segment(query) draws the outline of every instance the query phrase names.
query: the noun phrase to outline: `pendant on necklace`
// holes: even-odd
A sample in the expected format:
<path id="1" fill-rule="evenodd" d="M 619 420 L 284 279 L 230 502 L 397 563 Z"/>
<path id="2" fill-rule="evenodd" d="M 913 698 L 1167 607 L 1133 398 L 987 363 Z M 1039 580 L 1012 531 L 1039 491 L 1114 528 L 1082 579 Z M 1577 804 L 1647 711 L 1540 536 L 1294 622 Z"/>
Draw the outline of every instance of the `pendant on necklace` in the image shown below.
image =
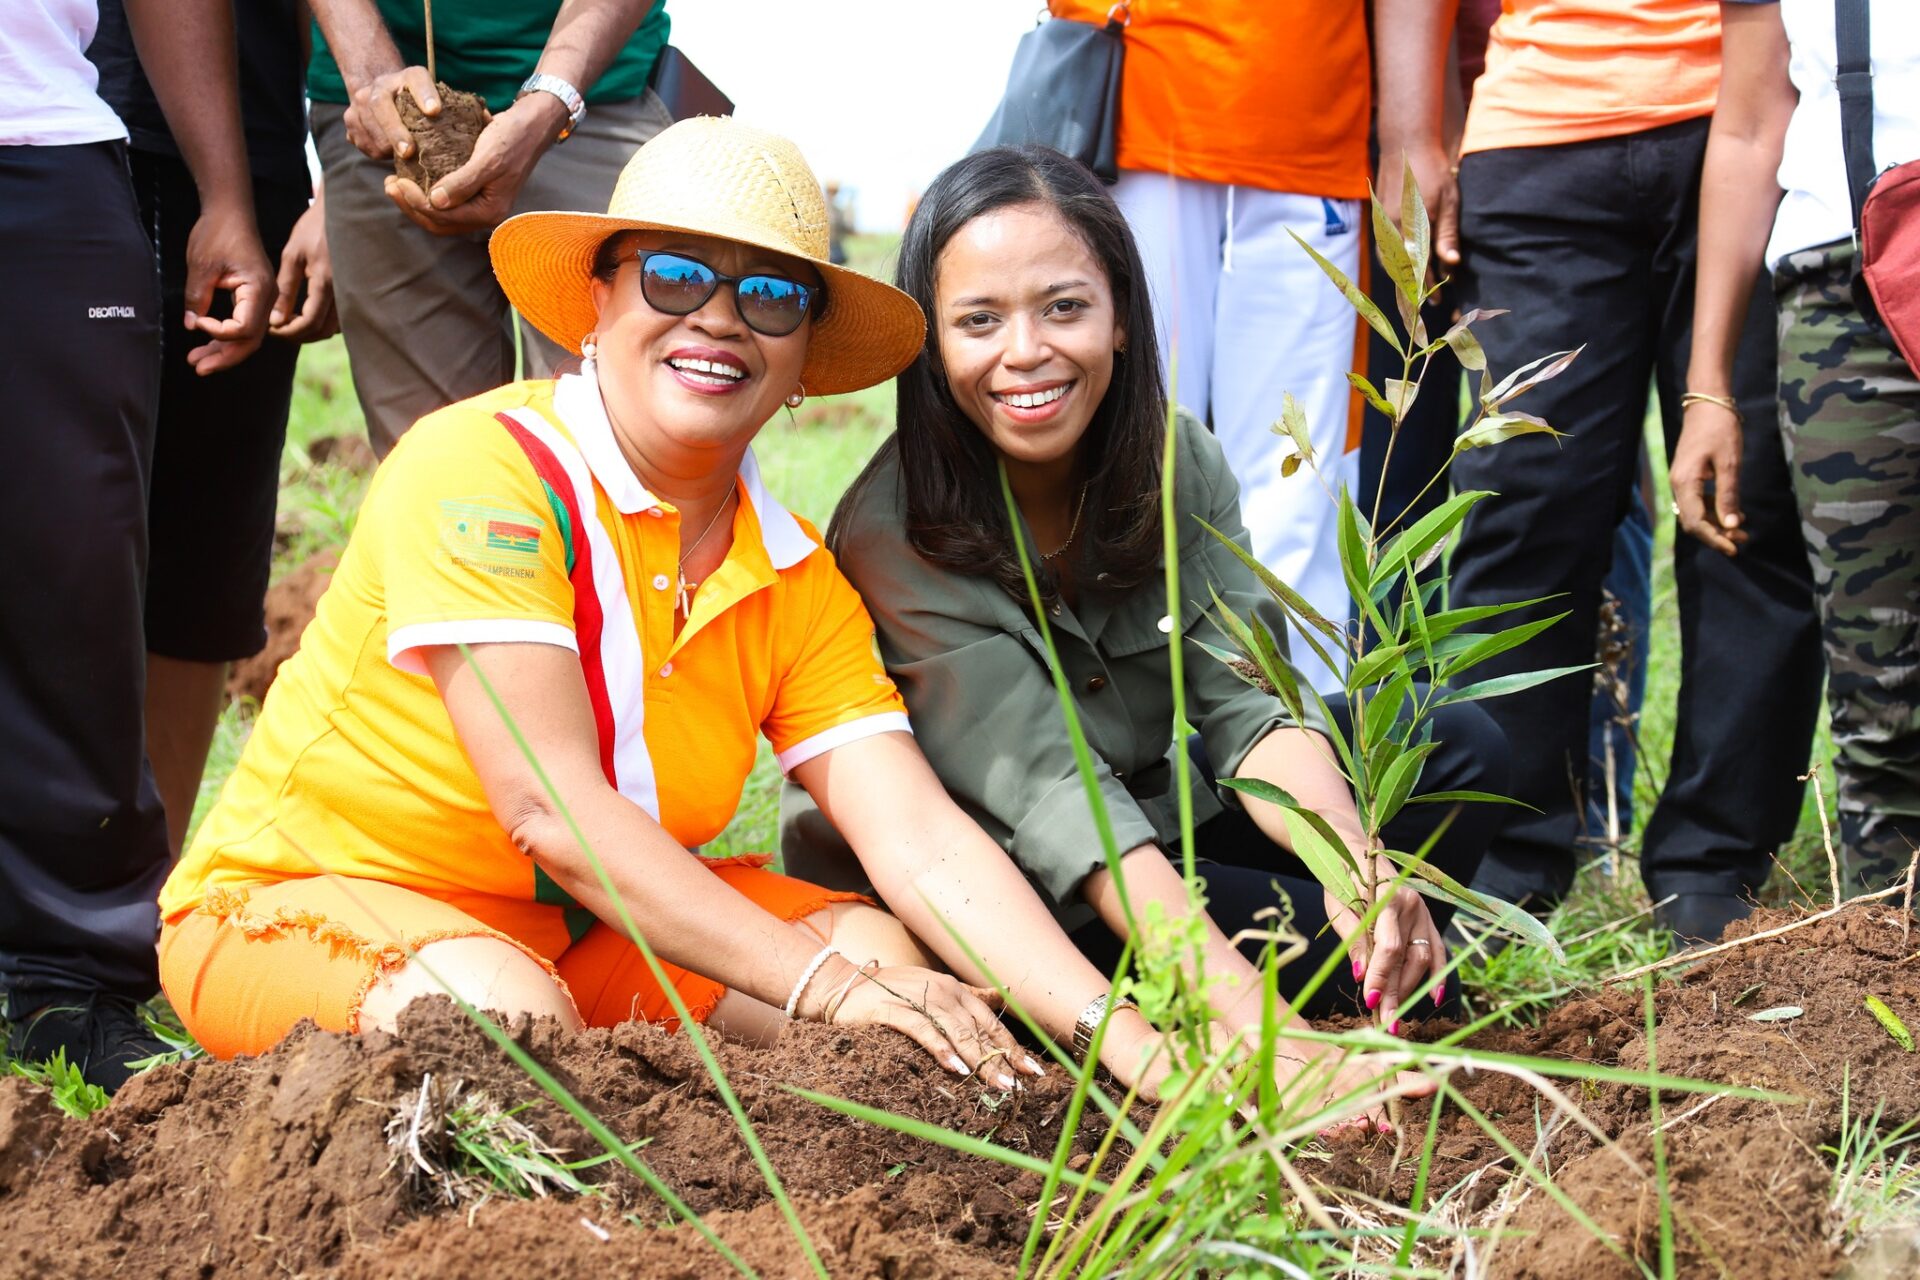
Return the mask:
<path id="1" fill-rule="evenodd" d="M 697 590 L 698 584 L 689 582 L 681 573 L 678 577 L 678 609 L 683 618 L 690 618 L 690 597 L 692 592 Z"/>

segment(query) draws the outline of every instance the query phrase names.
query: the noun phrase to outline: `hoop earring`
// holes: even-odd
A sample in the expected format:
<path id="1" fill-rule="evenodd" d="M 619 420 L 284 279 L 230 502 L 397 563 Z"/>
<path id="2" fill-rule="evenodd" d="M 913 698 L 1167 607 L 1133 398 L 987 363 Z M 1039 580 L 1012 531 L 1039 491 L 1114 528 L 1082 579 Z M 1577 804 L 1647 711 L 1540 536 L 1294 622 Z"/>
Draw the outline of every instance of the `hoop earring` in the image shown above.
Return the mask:
<path id="1" fill-rule="evenodd" d="M 581 344 L 581 355 L 584 362 L 593 362 L 597 355 L 597 334 L 590 332 L 583 337 Z"/>
<path id="2" fill-rule="evenodd" d="M 799 408 L 804 402 L 807 397 L 803 383 L 797 390 L 786 397 L 784 402 L 790 410 Z"/>

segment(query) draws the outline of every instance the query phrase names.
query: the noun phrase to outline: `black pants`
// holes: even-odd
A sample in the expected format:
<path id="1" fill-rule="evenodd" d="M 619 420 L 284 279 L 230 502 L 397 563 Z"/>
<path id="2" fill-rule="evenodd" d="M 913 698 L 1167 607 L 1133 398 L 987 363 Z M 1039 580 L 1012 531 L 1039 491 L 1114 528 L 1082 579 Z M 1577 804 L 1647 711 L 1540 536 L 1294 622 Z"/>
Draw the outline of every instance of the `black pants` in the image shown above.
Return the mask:
<path id="1" fill-rule="evenodd" d="M 1281 971 L 1281 995 L 1297 990 L 1343 942 L 1328 924 L 1323 887 L 1294 855 L 1268 838 L 1242 809 L 1233 808 L 1196 829 L 1196 869 L 1206 886 L 1210 915 L 1227 936 L 1267 927 L 1256 915 L 1278 901 L 1275 885 L 1291 903 L 1293 927 L 1308 941 L 1308 951 Z M 1434 717 L 1435 739 L 1443 744 L 1426 762 L 1418 791 L 1476 790 L 1506 794 L 1509 772 L 1508 746 L 1494 722 L 1473 703 L 1441 708 Z M 1511 806 L 1464 804 L 1428 853 L 1428 863 L 1463 883 L 1470 882 L 1484 852 Z M 1421 848 L 1454 807 L 1442 804 L 1409 804 L 1388 825 L 1383 835 L 1389 848 L 1412 852 Z M 1366 1011 L 1349 966 L 1342 963 L 1303 1009 L 1310 1016 Z M 1096 966 L 1111 973 L 1118 964 L 1122 943 L 1103 923 L 1096 921 L 1073 932 L 1073 940 Z M 1213 774 L 1196 735 L 1188 740 L 1195 764 L 1195 786 L 1213 785 Z M 1351 732 L 1350 712 L 1343 700 L 1328 700 L 1339 733 Z M 1443 931 L 1452 914 L 1451 908 L 1430 897 L 1426 904 Z M 1249 939 L 1240 948 L 1257 964 L 1264 944 Z M 1452 983 L 1446 1000 L 1455 1001 L 1458 983 Z"/>
<path id="2" fill-rule="evenodd" d="M 1503 626 L 1567 609 L 1571 615 L 1524 646 L 1476 668 L 1470 678 L 1594 662 L 1600 588 L 1610 563 L 1613 532 L 1627 510 L 1651 383 L 1670 451 L 1678 438 L 1692 314 L 1699 181 L 1708 122 L 1703 119 L 1617 138 L 1469 154 L 1462 160 L 1462 306 L 1512 311 L 1475 328 L 1497 376 L 1555 350 L 1586 347 L 1570 369 L 1514 404 L 1569 434 L 1562 442 L 1534 435 L 1461 455 L 1452 475 L 1455 488 L 1496 491 L 1468 517 L 1453 557 L 1455 606 L 1557 596 L 1547 604 L 1500 619 Z M 1666 785 L 1643 833 L 1643 875 L 1655 899 L 1674 892 L 1750 893 L 1766 881 L 1771 855 L 1794 830 L 1817 709 L 1822 657 L 1811 583 L 1777 425 L 1772 292 L 1761 287 L 1745 324 L 1735 369 L 1735 391 L 1747 419 L 1740 494 L 1750 540 L 1732 560 L 1680 534 L 1674 567 L 1683 647 L 1674 746 Z M 1555 902 L 1572 883 L 1587 775 L 1589 678 L 1579 674 L 1485 703 L 1513 747 L 1514 795 L 1541 812 L 1517 811 L 1481 866 L 1479 886 L 1505 897 Z"/>
<path id="3" fill-rule="evenodd" d="M 192 370 L 186 354 L 207 339 L 170 323 L 163 328 L 162 374 L 150 497 L 150 561 L 147 584 L 146 641 L 148 651 L 184 661 L 223 662 L 256 654 L 265 643 L 264 604 L 273 553 L 279 467 L 300 347 L 269 335 L 243 363 L 204 378 Z M 177 316 L 184 311 L 188 237 L 200 211 L 196 185 L 181 159 L 135 150 L 131 155 L 133 178 L 144 221 L 160 262 L 164 315 Z M 256 220 L 269 261 L 278 263 L 291 229 L 308 205 L 311 191 L 304 185 L 256 179 L 253 186 Z"/>
<path id="4" fill-rule="evenodd" d="M 156 896 L 169 864 L 163 815 L 144 756 L 143 586 L 147 568 L 147 506 L 162 321 L 154 250 L 143 230 L 121 144 L 0 148 L 0 356 L 0 449 L 0 525 L 7 532 L 0 564 L 0 889 L 0 985 L 15 1010 L 32 1007 L 37 992 L 60 987 L 102 988 L 145 999 L 156 987 Z"/>

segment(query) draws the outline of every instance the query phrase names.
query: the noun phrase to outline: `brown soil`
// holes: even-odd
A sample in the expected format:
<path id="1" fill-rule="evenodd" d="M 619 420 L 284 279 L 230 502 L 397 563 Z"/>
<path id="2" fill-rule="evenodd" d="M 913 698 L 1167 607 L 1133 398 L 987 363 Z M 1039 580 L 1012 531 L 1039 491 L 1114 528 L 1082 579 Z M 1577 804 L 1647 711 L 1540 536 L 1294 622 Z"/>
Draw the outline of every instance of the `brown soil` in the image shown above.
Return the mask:
<path id="1" fill-rule="evenodd" d="M 1874 906 L 1709 958 L 1655 987 L 1655 1057 L 1661 1074 L 1775 1090 L 1802 1100 L 1787 1105 L 1723 1098 L 1688 1116 L 1703 1096 L 1665 1093 L 1661 1106 L 1680 1275 L 1795 1280 L 1835 1275 L 1843 1266 L 1827 1204 L 1829 1165 L 1818 1149 L 1838 1136 L 1845 1080 L 1855 1118 L 1882 1106 L 1888 1127 L 1920 1116 L 1920 1056 L 1903 1050 L 1864 1007 L 1865 995 L 1876 994 L 1912 1027 L 1920 1024 L 1920 930 L 1906 936 L 1898 910 Z M 1461 1194 L 1488 1226 L 1511 1204 L 1505 1227 L 1519 1234 L 1494 1244 L 1494 1276 L 1547 1280 L 1639 1277 L 1641 1272 L 1608 1250 L 1544 1193 L 1512 1175 L 1513 1163 L 1485 1132 L 1451 1105 L 1442 1116 L 1430 1186 L 1445 1189 L 1485 1169 Z M 1659 1212 L 1653 1184 L 1574 1124 L 1554 1128 L 1555 1111 L 1531 1086 L 1485 1069 L 1455 1083 L 1529 1158 L 1553 1170 L 1555 1184 L 1635 1258 L 1658 1265 Z M 1536 1029 L 1485 1032 L 1472 1042 L 1482 1048 L 1637 1069 L 1648 1066 L 1642 987 L 1631 982 L 1562 1004 Z M 1649 1099 L 1643 1089 L 1569 1082 L 1564 1090 L 1642 1171 L 1653 1171 Z M 1405 1203 L 1416 1176 L 1411 1160 L 1395 1163 L 1391 1140 L 1348 1139 L 1327 1174 L 1327 1182 Z M 1728 930 L 1734 938 L 1786 923 L 1795 913 L 1767 910 Z M 1403 1126 L 1416 1144 L 1429 1122 L 1429 1104 L 1410 1105 Z M 1805 1009 L 1796 1019 L 1756 1023 L 1753 1013 L 1790 1004 Z"/>
<path id="2" fill-rule="evenodd" d="M 329 465 L 339 467 L 355 474 L 371 474 L 379 461 L 365 436 L 357 435 L 333 435 L 317 438 L 310 443 L 307 450 L 309 459 L 314 465 Z"/>
<path id="3" fill-rule="evenodd" d="M 602 1195 L 447 1207 L 402 1179 L 383 1130 L 426 1075 L 512 1104 L 539 1096 L 517 1069 L 447 1003 L 417 1006 L 396 1036 L 343 1037 L 302 1029 L 261 1059 L 160 1068 L 132 1081 L 109 1109 L 83 1122 L 61 1118 L 41 1089 L 0 1079 L 0 1275 L 211 1277 L 275 1274 L 370 1277 L 505 1274 L 708 1277 L 728 1270 L 691 1229 L 634 1229 L 664 1222 L 665 1209 L 623 1168 L 595 1170 Z M 1844 1265 L 1826 1203 L 1827 1166 L 1818 1149 L 1839 1131 L 1842 1082 L 1850 1074 L 1854 1114 L 1882 1107 L 1887 1125 L 1920 1116 L 1920 1056 L 1903 1051 L 1862 1006 L 1869 992 L 1920 1026 L 1920 936 L 1904 937 L 1898 911 L 1873 906 L 1711 959 L 1656 987 L 1657 1059 L 1663 1073 L 1784 1091 L 1800 1101 L 1778 1104 L 1671 1094 L 1662 1101 L 1681 1276 L 1831 1277 Z M 898 1035 L 803 1024 L 766 1049 L 723 1046 L 722 1062 L 834 1277 L 969 1278 L 1011 1274 L 1039 1195 L 1039 1179 L 839 1117 L 785 1092 L 787 1083 L 921 1118 L 1037 1155 L 1056 1147 L 1067 1088 L 1061 1075 L 1011 1097 L 945 1075 Z M 573 1036 L 523 1021 L 515 1037 L 624 1139 L 647 1141 L 640 1156 L 764 1276 L 805 1275 L 799 1250 L 687 1040 L 639 1024 Z M 1515 1078 L 1483 1066 L 1454 1084 L 1632 1257 L 1653 1262 L 1659 1241 L 1647 1096 L 1625 1086 L 1568 1084 L 1565 1091 L 1642 1172 L 1636 1172 Z M 1430 1183 L 1439 1218 L 1483 1229 L 1474 1251 L 1491 1276 L 1594 1280 L 1640 1275 L 1523 1178 L 1495 1142 L 1450 1104 L 1442 1116 Z M 1482 1032 L 1477 1048 L 1641 1069 L 1648 1061 L 1640 989 L 1631 984 L 1564 1003 L 1540 1027 Z M 1317 1167 L 1326 1187 L 1406 1203 L 1429 1107 L 1408 1106 L 1398 1161 L 1392 1138 L 1338 1137 Z M 585 1155 L 596 1147 L 564 1113 L 544 1098 L 522 1117 L 557 1147 Z M 1805 1009 L 1799 1018 L 1760 1024 L 1749 1014 L 1785 1004 Z M 1423 1260 L 1446 1274 L 1463 1260 L 1443 1243 Z M 1073 1137 L 1080 1167 L 1100 1134 L 1090 1124 Z M 1783 922 L 1776 911 L 1739 930 Z"/>
<path id="4" fill-rule="evenodd" d="M 713 1276 L 730 1270 L 692 1230 L 632 1230 L 622 1216 L 660 1224 L 668 1213 L 627 1170 L 595 1171 L 605 1194 L 594 1199 L 491 1200 L 470 1215 L 411 1190 L 394 1168 L 384 1128 L 396 1105 L 413 1099 L 425 1072 L 510 1103 L 542 1099 L 521 1117 L 556 1146 L 577 1154 L 597 1154 L 596 1144 L 447 1001 L 416 1005 L 397 1038 L 377 1033 L 359 1039 L 302 1029 L 262 1058 L 159 1068 L 131 1081 L 108 1109 L 83 1122 L 62 1119 L 39 1088 L 0 1078 L 0 1216 L 11 1228 L 0 1241 L 0 1275 L 204 1277 L 326 1273 L 356 1278 L 487 1274 Z M 1069 1090 L 1061 1073 L 1011 1096 L 945 1074 L 896 1032 L 802 1025 L 765 1050 L 722 1046 L 723 1064 L 775 1167 L 799 1197 L 802 1217 L 834 1277 L 981 1278 L 1009 1275 L 1027 1232 L 1041 1180 L 842 1118 L 786 1093 L 783 1082 L 915 1116 L 1031 1154 L 1052 1153 Z M 642 1024 L 572 1036 L 523 1020 L 514 1033 L 588 1108 L 628 1140 L 646 1139 L 640 1156 L 764 1276 L 799 1276 L 808 1269 L 688 1040 Z M 1089 1153 L 1101 1134 L 1089 1125 L 1075 1145 Z"/>
<path id="5" fill-rule="evenodd" d="M 423 192 L 430 192 L 433 184 L 463 166 L 473 153 L 475 143 L 490 117 L 484 99 L 473 93 L 452 89 L 443 82 L 435 83 L 442 102 L 438 116 L 427 116 L 418 106 L 410 90 L 400 90 L 394 101 L 401 120 L 415 142 L 415 152 L 410 158 L 394 157 L 396 175 L 414 181 Z"/>
<path id="6" fill-rule="evenodd" d="M 281 664 L 298 650 L 299 639 L 314 615 L 319 600 L 329 584 L 340 557 L 336 549 L 319 552 L 270 587 L 265 598 L 265 617 L 269 636 L 265 647 L 254 656 L 234 663 L 226 687 L 230 697 L 254 699 L 256 705 L 263 700 Z"/>

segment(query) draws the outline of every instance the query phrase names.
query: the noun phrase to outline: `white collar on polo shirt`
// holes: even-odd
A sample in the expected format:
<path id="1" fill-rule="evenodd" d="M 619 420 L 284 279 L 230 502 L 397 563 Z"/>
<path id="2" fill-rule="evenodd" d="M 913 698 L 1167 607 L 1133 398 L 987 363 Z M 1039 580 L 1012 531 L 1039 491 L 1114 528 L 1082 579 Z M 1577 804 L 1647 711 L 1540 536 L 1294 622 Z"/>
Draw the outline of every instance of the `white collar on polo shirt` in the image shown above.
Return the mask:
<path id="1" fill-rule="evenodd" d="M 595 362 L 583 362 L 580 371 L 557 378 L 553 407 L 576 442 L 596 480 L 622 514 L 631 515 L 659 505 L 659 501 L 645 486 L 630 467 L 614 436 L 598 384 Z M 819 547 L 790 512 L 767 492 L 755 454 L 749 447 L 743 458 L 739 474 L 742 488 L 755 509 L 769 561 L 777 572 L 798 564 Z"/>

